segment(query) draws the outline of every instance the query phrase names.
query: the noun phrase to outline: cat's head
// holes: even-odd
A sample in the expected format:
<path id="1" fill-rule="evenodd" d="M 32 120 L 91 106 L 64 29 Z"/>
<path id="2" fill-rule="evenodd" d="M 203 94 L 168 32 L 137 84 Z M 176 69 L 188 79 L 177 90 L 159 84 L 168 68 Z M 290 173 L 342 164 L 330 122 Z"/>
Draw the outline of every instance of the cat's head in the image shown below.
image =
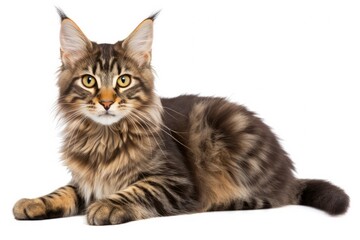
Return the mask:
<path id="1" fill-rule="evenodd" d="M 153 106 L 158 106 L 160 102 L 154 91 L 154 78 L 150 64 L 153 35 L 153 22 L 156 15 L 151 16 L 140 23 L 128 37 L 113 44 L 100 44 L 90 41 L 76 24 L 63 13 L 59 11 L 61 18 L 61 26 L 60 37 L 62 65 L 60 71 L 58 85 L 60 89 L 59 101 L 60 111 L 69 119 L 86 119 L 101 125 L 113 125 L 132 115 L 132 121 L 150 117 Z"/>

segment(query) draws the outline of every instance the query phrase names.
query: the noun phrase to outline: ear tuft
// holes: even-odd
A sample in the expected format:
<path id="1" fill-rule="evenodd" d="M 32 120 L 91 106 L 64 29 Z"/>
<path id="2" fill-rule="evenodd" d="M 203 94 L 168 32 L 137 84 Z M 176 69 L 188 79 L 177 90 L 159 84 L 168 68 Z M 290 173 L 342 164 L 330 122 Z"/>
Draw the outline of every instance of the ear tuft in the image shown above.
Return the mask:
<path id="1" fill-rule="evenodd" d="M 64 18 L 61 23 L 60 37 L 61 51 L 61 56 L 62 60 L 65 65 L 72 65 L 78 60 L 86 56 L 87 55 L 92 44 L 77 25 L 62 12 L 58 14 L 63 14 Z"/>
<path id="2" fill-rule="evenodd" d="M 57 12 L 59 15 L 61 19 L 62 22 L 64 19 L 68 19 L 67 15 L 66 15 L 62 9 L 58 7 L 56 7 Z"/>
<path id="3" fill-rule="evenodd" d="M 122 46 L 126 53 L 131 57 L 138 62 L 139 66 L 148 65 L 151 61 L 151 55 L 153 36 L 153 19 L 155 19 L 156 15 L 152 15 L 154 17 L 146 19 L 138 25 L 136 29 L 123 41 Z"/>
<path id="4" fill-rule="evenodd" d="M 161 11 L 161 10 L 158 11 L 149 16 L 147 19 L 149 19 L 153 21 L 157 18 Z"/>

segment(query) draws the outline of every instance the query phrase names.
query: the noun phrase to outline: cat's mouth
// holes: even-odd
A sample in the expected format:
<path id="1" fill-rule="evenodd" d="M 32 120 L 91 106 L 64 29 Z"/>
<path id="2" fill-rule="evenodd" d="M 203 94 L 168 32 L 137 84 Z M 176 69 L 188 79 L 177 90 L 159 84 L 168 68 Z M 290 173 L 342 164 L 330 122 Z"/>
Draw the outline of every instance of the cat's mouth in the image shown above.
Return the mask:
<path id="1" fill-rule="evenodd" d="M 104 125 L 111 125 L 115 123 L 120 121 L 125 115 L 119 112 L 113 111 L 106 111 L 102 110 L 95 113 L 87 112 L 85 112 L 85 115 L 95 122 Z"/>
<path id="2" fill-rule="evenodd" d="M 111 112 L 106 111 L 106 112 L 99 115 L 97 116 L 100 117 L 115 117 L 115 114 L 109 113 Z"/>

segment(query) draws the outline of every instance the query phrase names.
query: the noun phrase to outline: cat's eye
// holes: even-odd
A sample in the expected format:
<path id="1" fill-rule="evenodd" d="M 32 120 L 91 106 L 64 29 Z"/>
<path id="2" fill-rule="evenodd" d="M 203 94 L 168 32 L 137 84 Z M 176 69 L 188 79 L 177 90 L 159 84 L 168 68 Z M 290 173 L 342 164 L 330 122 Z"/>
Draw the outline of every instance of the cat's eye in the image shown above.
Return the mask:
<path id="1" fill-rule="evenodd" d="M 93 76 L 89 75 L 84 75 L 82 78 L 82 83 L 85 87 L 90 88 L 94 87 L 96 83 L 96 79 Z"/>
<path id="2" fill-rule="evenodd" d="M 131 77 L 129 75 L 125 74 L 126 75 L 122 75 L 117 79 L 117 83 L 119 87 L 124 88 L 129 86 L 131 82 Z"/>

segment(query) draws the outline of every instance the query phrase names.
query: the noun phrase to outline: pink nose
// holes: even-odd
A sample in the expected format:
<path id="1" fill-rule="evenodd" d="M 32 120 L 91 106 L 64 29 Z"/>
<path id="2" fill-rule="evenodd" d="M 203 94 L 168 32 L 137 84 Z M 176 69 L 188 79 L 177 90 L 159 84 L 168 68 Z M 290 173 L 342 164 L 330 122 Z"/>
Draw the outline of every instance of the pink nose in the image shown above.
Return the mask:
<path id="1" fill-rule="evenodd" d="M 98 102 L 103 106 L 105 110 L 109 110 L 110 107 L 114 102 L 115 101 L 101 100 Z"/>

